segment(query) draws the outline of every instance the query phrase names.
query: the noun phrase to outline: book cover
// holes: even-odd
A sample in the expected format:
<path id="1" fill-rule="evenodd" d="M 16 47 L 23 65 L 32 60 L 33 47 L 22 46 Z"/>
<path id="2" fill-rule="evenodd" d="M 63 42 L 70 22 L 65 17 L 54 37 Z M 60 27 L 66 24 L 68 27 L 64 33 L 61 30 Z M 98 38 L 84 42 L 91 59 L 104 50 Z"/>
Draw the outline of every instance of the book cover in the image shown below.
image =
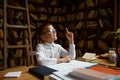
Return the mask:
<path id="1" fill-rule="evenodd" d="M 91 80 L 110 80 L 108 79 L 114 80 L 112 79 L 116 76 L 115 75 L 109 74 L 102 72 L 97 71 L 89 69 L 82 68 L 78 68 L 73 71 L 68 74 L 75 77 L 76 77 L 80 79 Z"/>
<path id="2" fill-rule="evenodd" d="M 40 77 L 44 79 L 45 77 L 51 74 L 56 71 L 57 71 L 57 70 L 50 68 L 46 66 L 37 66 L 39 67 L 34 67 L 29 69 L 29 72 Z"/>
<path id="3" fill-rule="evenodd" d="M 111 74 L 116 76 L 120 75 L 120 69 L 117 67 L 112 66 L 108 66 L 104 65 L 106 66 L 100 65 L 96 65 L 89 68 L 90 69 L 97 71 L 106 73 Z"/>

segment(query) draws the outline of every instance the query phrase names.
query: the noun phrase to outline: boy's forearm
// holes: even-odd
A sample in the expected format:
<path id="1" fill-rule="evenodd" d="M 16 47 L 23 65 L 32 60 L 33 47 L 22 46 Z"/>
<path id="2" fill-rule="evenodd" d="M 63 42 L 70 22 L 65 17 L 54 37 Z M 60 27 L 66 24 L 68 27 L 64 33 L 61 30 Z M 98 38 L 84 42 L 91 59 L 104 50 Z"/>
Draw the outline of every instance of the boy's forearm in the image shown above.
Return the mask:
<path id="1" fill-rule="evenodd" d="M 74 39 L 70 39 L 72 40 L 69 40 L 69 44 L 74 44 Z"/>

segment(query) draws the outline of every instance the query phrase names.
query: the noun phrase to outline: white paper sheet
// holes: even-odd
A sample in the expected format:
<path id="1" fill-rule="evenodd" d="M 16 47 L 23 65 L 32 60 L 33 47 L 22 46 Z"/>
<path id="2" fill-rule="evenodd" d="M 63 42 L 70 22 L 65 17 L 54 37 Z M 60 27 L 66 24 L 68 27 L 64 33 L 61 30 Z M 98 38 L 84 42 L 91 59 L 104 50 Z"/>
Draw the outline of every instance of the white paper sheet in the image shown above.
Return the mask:
<path id="1" fill-rule="evenodd" d="M 71 62 L 67 63 L 62 63 L 54 65 L 47 66 L 54 69 L 55 69 L 59 71 L 64 70 L 68 70 L 78 68 L 84 68 L 94 66 L 92 65 L 97 65 L 97 63 L 84 62 L 82 61 L 72 60 Z"/>
<path id="2" fill-rule="evenodd" d="M 80 61 L 76 60 L 72 60 L 71 62 L 67 63 L 62 63 L 54 65 L 47 66 L 49 67 L 57 70 L 59 71 L 55 72 L 51 75 L 49 76 L 52 77 L 53 80 L 79 80 L 77 79 L 76 79 L 73 77 L 67 74 L 73 71 L 73 69 L 78 68 L 83 68 L 90 67 L 96 65 L 97 65 L 97 63 L 93 63 Z"/>
<path id="3" fill-rule="evenodd" d="M 20 76 L 22 72 L 23 71 L 16 71 L 12 72 L 9 72 L 4 75 L 4 77 L 20 77 Z"/>

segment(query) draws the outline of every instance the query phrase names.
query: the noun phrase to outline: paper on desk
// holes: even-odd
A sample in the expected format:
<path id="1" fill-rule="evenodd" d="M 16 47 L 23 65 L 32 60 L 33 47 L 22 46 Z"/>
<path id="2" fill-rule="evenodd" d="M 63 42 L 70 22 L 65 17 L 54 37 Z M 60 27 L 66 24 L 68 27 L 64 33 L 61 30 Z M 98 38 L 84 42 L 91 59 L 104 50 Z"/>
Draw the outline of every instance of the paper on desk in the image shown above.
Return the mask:
<path id="1" fill-rule="evenodd" d="M 63 70 L 65 71 L 61 71 L 53 72 L 52 76 L 51 74 L 50 77 L 52 77 L 53 80 L 55 79 L 56 80 L 78 80 L 78 79 L 69 75 L 68 74 L 74 70 Z"/>
<path id="2" fill-rule="evenodd" d="M 23 71 L 16 71 L 12 72 L 9 72 L 4 75 L 4 77 L 20 77 L 20 76 L 22 72 Z"/>
<path id="3" fill-rule="evenodd" d="M 88 60 L 93 60 L 97 58 L 95 56 L 97 55 L 94 53 L 87 52 L 81 57 Z"/>
<path id="4" fill-rule="evenodd" d="M 90 67 L 94 65 L 97 65 L 97 63 L 84 62 L 82 61 L 73 60 L 68 63 L 62 63 L 54 65 L 47 66 L 49 67 L 59 71 L 62 70 L 69 70 L 77 68 L 83 68 Z"/>

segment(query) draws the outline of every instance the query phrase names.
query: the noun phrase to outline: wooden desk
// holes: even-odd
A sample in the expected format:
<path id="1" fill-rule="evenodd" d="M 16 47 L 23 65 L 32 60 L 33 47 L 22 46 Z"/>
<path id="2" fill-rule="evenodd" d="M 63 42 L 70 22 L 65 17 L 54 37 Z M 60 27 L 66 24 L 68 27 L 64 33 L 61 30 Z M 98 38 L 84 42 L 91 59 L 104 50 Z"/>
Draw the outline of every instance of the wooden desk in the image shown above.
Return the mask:
<path id="1" fill-rule="evenodd" d="M 26 67 L 24 66 L 25 67 L 20 67 L 5 69 L 7 70 L 0 71 L 0 80 L 44 80 L 39 78 L 41 77 L 39 77 L 35 76 L 29 73 L 28 70 L 30 68 L 35 66 Z M 8 72 L 12 72 L 10 71 L 22 71 L 22 73 L 20 77 L 18 78 L 6 78 L 2 77 Z M 111 63 L 106 59 L 97 59 L 93 61 L 89 61 L 92 62 L 96 62 L 102 64 L 111 66 L 115 66 L 115 64 Z M 81 59 L 76 59 L 79 60 Z"/>
<path id="2" fill-rule="evenodd" d="M 97 58 L 97 59 L 89 61 L 86 62 L 94 62 L 108 66 L 114 66 L 115 68 L 115 63 L 110 62 L 108 59 L 101 59 Z M 86 61 L 84 60 L 80 57 L 81 58 L 77 58 L 77 60 L 81 60 Z"/>
<path id="3" fill-rule="evenodd" d="M 42 80 L 44 79 L 40 79 L 40 78 L 29 73 L 28 70 L 30 67 L 34 67 L 32 66 L 28 67 L 24 66 L 22 67 L 11 68 L 1 71 L 0 72 L 0 80 Z M 18 78 L 6 78 L 2 77 L 8 72 L 12 72 L 10 71 L 22 71 L 22 73 L 20 77 Z"/>
<path id="4" fill-rule="evenodd" d="M 107 59 L 97 59 L 89 62 L 94 62 L 108 66 L 116 66 L 115 63 L 112 62 Z"/>

